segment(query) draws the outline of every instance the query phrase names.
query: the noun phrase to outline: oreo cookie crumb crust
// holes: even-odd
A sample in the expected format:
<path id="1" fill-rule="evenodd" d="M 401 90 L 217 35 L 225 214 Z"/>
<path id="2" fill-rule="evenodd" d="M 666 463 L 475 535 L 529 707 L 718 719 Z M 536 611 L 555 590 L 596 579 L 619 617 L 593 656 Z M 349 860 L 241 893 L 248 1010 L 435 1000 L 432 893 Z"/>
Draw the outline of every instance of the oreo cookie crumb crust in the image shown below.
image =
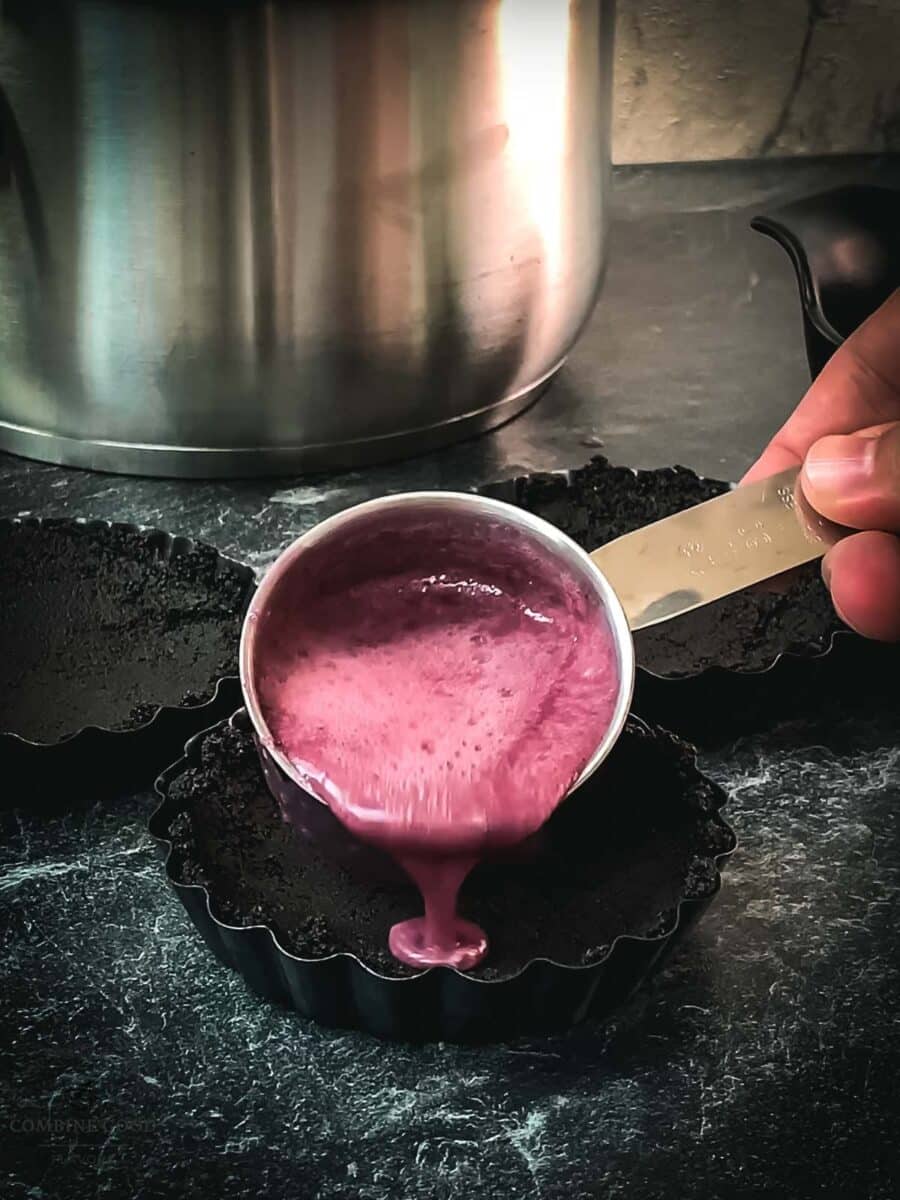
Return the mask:
<path id="1" fill-rule="evenodd" d="M 725 795 L 697 771 L 690 747 L 671 736 L 632 720 L 602 769 L 560 807 L 536 840 L 534 856 L 529 861 L 482 864 L 469 876 L 461 895 L 461 912 L 487 929 L 492 945 L 486 962 L 469 975 L 486 979 L 507 979 L 538 957 L 572 967 L 601 961 L 619 936 L 656 937 L 672 930 L 681 900 L 708 898 L 719 884 L 715 858 L 733 848 L 733 835 L 717 815 Z M 284 951 L 306 960 L 349 952 L 385 976 L 402 977 L 413 973 L 393 959 L 386 947 L 391 924 L 421 911 L 418 891 L 402 882 L 363 882 L 305 843 L 284 820 L 264 783 L 251 732 L 225 723 L 204 736 L 199 765 L 189 766 L 169 783 L 168 794 L 174 807 L 164 837 L 173 844 L 167 869 L 174 882 L 206 887 L 214 916 L 229 925 L 267 925 Z"/>
<path id="2" fill-rule="evenodd" d="M 47 521 L 0 521 L 0 647 L 4 684 L 0 692 L 0 729 L 36 743 L 54 744 L 90 725 L 120 731 L 134 729 L 150 720 L 160 706 L 197 706 L 211 699 L 219 678 L 237 673 L 237 653 L 242 619 L 254 585 L 251 571 L 221 557 L 213 548 L 130 527 Z"/>

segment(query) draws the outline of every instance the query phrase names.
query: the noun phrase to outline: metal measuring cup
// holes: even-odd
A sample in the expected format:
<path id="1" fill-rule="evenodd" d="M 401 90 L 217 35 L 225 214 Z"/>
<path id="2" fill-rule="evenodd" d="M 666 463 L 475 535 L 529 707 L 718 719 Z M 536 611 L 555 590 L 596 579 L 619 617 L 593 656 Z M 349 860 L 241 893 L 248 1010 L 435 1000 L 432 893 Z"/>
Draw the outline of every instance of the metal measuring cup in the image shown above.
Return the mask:
<path id="1" fill-rule="evenodd" d="M 346 830 L 315 792 L 315 782 L 300 774 L 275 741 L 265 719 L 261 690 L 272 655 L 280 652 L 270 633 L 295 593 L 294 581 L 332 568 L 352 553 L 360 538 L 414 539 L 423 519 L 437 517 L 458 523 L 461 533 L 483 521 L 502 528 L 511 542 L 527 546 L 551 561 L 577 585 L 599 619 L 607 621 L 615 643 L 618 685 L 613 715 L 569 792 L 583 784 L 607 757 L 625 725 L 634 687 L 635 667 L 633 632 L 676 616 L 817 558 L 846 532 L 820 518 L 802 501 L 796 469 L 728 493 L 622 537 L 589 554 L 552 524 L 511 504 L 471 493 L 413 492 L 367 501 L 323 521 L 289 546 L 269 570 L 253 599 L 244 623 L 240 651 L 240 677 L 247 710 L 255 732 L 267 783 L 285 815 L 303 836 L 353 867 L 380 875 L 396 873 L 385 853 L 364 845 Z"/>

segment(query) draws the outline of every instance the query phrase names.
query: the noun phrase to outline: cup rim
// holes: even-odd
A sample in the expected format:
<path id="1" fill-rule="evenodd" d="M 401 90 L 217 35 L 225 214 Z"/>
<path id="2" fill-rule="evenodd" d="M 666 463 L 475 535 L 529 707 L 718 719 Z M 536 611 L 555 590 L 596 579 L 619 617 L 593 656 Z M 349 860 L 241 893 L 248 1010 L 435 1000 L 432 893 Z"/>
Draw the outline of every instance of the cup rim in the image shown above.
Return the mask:
<path id="1" fill-rule="evenodd" d="M 613 634 L 619 668 L 619 689 L 611 720 L 587 763 L 566 793 L 570 795 L 592 775 L 608 755 L 625 725 L 632 702 L 636 671 L 634 645 L 627 618 L 615 590 L 586 551 L 559 528 L 538 516 L 507 502 L 470 492 L 418 490 L 374 498 L 351 506 L 319 522 L 288 545 L 269 568 L 253 596 L 243 621 L 239 651 L 239 678 L 246 709 L 259 743 L 295 785 L 308 792 L 293 766 L 276 743 L 263 717 L 253 669 L 253 657 L 262 614 L 279 584 L 302 556 L 313 546 L 332 536 L 342 527 L 373 511 L 426 506 L 486 513 L 530 533 L 584 577 L 598 597 Z"/>

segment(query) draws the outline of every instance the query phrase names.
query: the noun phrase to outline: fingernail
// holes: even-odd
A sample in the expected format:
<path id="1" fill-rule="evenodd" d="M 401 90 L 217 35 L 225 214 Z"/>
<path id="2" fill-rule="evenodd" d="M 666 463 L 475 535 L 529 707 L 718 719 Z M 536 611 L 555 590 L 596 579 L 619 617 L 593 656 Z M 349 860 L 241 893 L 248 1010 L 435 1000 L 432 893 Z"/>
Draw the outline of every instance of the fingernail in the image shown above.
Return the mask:
<path id="1" fill-rule="evenodd" d="M 845 615 L 838 603 L 837 603 L 832 596 L 832 603 L 836 613 L 840 620 L 850 629 L 854 632 L 858 633 L 860 632 L 857 628 Z"/>
<path id="2" fill-rule="evenodd" d="M 821 563 L 821 572 L 826 588 L 831 591 L 832 566 L 830 560 L 831 556 L 830 553 L 824 556 Z M 837 615 L 842 622 L 855 632 L 859 632 L 850 620 L 847 619 L 838 602 L 832 593 L 831 597 L 833 606 Z"/>
<path id="3" fill-rule="evenodd" d="M 828 555 L 826 553 L 821 562 L 821 573 L 825 586 L 830 589 L 830 585 L 832 570 Z"/>
<path id="4" fill-rule="evenodd" d="M 875 474 L 875 464 L 878 441 L 876 437 L 858 436 L 830 436 L 820 439 L 810 450 L 806 458 L 803 470 L 807 482 L 819 498 L 837 498 L 844 501 L 868 489 Z"/>

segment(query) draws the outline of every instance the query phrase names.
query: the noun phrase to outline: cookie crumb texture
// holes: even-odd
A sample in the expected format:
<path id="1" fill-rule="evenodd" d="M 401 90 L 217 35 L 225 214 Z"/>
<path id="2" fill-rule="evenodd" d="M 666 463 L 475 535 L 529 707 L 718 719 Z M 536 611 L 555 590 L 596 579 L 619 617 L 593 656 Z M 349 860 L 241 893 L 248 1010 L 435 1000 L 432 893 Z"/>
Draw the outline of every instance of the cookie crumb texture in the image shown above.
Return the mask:
<path id="1" fill-rule="evenodd" d="M 659 675 L 674 677 L 695 675 L 710 667 L 749 672 L 767 669 L 783 652 L 814 656 L 826 650 L 841 624 L 835 616 L 816 562 L 799 569 L 784 595 L 757 591 L 736 594 L 635 636 L 638 665 Z M 558 526 L 589 552 L 624 534 L 724 493 L 730 485 L 698 477 L 693 471 L 680 467 L 638 471 L 612 466 L 600 456 L 568 476 L 536 474 L 514 481 L 509 499 Z"/>
<path id="2" fill-rule="evenodd" d="M 4 685 L 0 692 L 0 728 L 36 742 L 53 743 L 90 725 L 119 730 L 134 729 L 151 718 L 159 706 L 191 706 L 210 700 L 220 677 L 237 674 L 237 649 L 242 619 L 252 589 L 252 573 L 223 559 L 212 547 L 197 545 L 170 552 L 166 535 L 118 526 L 108 527 L 49 521 L 40 523 L 0 523 L 0 648 Z"/>
<path id="3" fill-rule="evenodd" d="M 575 966 L 601 960 L 619 935 L 657 936 L 672 929 L 680 900 L 709 897 L 717 885 L 716 857 L 731 849 L 733 836 L 717 815 L 725 795 L 697 771 L 690 748 L 673 737 L 631 721 L 607 763 L 547 822 L 530 862 L 482 865 L 468 878 L 461 895 L 461 914 L 485 927 L 492 942 L 487 961 L 470 974 L 487 979 L 509 978 L 536 957 Z M 214 916 L 231 925 L 268 925 L 283 949 L 302 958 L 317 959 L 347 951 L 386 975 L 401 977 L 412 973 L 389 955 L 386 942 L 391 924 L 420 912 L 418 892 L 404 883 L 364 883 L 304 843 L 284 821 L 262 778 L 252 734 L 246 730 L 223 724 L 204 737 L 200 762 L 170 782 L 169 793 L 175 808 L 166 836 L 173 843 L 168 870 L 175 881 L 207 888 Z"/>

